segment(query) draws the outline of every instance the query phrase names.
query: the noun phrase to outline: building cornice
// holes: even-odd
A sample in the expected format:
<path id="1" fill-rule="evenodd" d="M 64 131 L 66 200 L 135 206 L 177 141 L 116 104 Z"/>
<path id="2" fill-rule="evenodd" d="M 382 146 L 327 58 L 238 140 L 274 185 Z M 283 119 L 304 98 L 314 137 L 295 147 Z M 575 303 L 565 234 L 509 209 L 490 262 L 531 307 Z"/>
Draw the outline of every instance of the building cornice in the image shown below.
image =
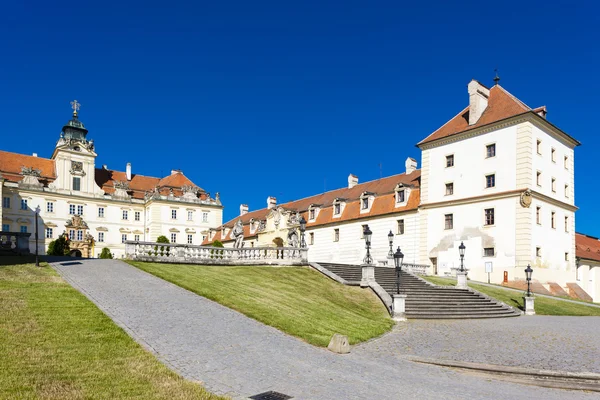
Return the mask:
<path id="1" fill-rule="evenodd" d="M 534 190 L 531 190 L 532 196 L 537 199 L 547 202 L 559 207 L 564 208 L 570 211 L 574 212 L 578 210 L 579 209 L 578 207 L 556 199 L 549 196 L 543 194 Z"/>
<path id="2" fill-rule="evenodd" d="M 475 203 L 483 201 L 495 200 L 519 196 L 525 189 L 518 189 L 516 190 L 506 191 L 497 193 L 493 193 L 484 195 L 465 198 L 448 200 L 440 202 L 421 204 L 418 209 L 423 209 L 438 208 L 448 206 L 452 206 Z"/>

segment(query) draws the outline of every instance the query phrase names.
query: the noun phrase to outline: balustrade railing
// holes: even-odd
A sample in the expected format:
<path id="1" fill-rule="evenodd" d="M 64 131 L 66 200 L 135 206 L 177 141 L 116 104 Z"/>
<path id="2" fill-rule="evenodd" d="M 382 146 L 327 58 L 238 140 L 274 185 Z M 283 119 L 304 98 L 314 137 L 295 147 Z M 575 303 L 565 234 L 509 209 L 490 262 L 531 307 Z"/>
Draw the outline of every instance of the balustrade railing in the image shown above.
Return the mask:
<path id="1" fill-rule="evenodd" d="M 7 253 L 24 254 L 30 252 L 29 247 L 29 239 L 32 233 L 14 232 L 6 232 L 2 231 L 0 234 L 0 253 Z"/>
<path id="2" fill-rule="evenodd" d="M 291 247 L 269 247 L 233 248 L 224 248 L 205 246 L 127 241 L 126 246 L 126 256 L 132 260 L 162 262 L 227 265 L 301 265 L 307 263 L 307 249 Z"/>
<path id="3" fill-rule="evenodd" d="M 412 273 L 416 275 L 425 275 L 427 274 L 427 270 L 429 267 L 428 265 L 416 264 L 407 263 L 403 264 L 403 269 L 406 269 L 407 271 Z"/>

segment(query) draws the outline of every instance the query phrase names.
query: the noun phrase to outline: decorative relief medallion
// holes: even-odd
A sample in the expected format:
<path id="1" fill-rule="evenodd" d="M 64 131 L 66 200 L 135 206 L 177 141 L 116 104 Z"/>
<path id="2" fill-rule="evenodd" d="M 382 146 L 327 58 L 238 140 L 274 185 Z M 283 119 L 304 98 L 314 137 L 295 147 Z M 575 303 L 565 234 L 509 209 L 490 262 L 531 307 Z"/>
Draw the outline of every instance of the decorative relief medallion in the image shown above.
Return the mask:
<path id="1" fill-rule="evenodd" d="M 71 170 L 74 172 L 82 172 L 83 170 L 83 163 L 79 161 L 72 161 L 71 164 Z"/>
<path id="2" fill-rule="evenodd" d="M 532 195 L 530 190 L 528 189 L 522 193 L 520 197 L 520 202 L 521 206 L 525 208 L 529 208 L 531 206 L 532 200 Z"/>

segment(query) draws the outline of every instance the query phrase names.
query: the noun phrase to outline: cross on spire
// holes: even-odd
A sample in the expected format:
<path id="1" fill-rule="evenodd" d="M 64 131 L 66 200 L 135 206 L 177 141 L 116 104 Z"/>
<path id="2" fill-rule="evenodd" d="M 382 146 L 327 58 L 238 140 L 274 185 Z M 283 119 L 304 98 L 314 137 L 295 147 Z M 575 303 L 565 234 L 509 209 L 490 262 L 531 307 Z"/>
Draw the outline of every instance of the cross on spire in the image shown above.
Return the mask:
<path id="1" fill-rule="evenodd" d="M 73 100 L 75 101 L 70 102 L 71 106 L 74 111 L 74 115 L 77 115 L 78 110 L 80 109 L 81 105 L 77 100 Z"/>
<path id="2" fill-rule="evenodd" d="M 498 85 L 500 80 L 500 77 L 498 75 L 498 70 L 497 68 L 493 71 L 495 71 L 496 75 L 494 79 L 495 85 Z"/>

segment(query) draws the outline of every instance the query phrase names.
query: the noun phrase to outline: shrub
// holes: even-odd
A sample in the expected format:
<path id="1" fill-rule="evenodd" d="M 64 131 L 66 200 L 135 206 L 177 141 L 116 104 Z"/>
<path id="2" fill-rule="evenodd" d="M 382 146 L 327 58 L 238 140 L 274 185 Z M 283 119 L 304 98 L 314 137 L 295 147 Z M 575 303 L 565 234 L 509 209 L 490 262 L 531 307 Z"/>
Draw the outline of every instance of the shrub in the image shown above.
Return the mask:
<path id="1" fill-rule="evenodd" d="M 67 236 L 63 234 L 49 244 L 47 252 L 48 255 L 60 256 L 69 255 L 70 253 L 70 249 L 69 240 Z"/>
<path id="2" fill-rule="evenodd" d="M 113 257 L 113 256 L 110 251 L 106 246 L 105 248 L 103 248 L 101 253 L 99 257 L 99 258 L 104 259 L 112 259 Z"/>
<path id="3" fill-rule="evenodd" d="M 156 241 L 158 243 L 170 243 L 169 239 L 166 236 L 162 235 L 158 237 Z"/>
<path id="4" fill-rule="evenodd" d="M 211 250 L 211 258 L 223 258 L 223 251 L 221 250 Z M 224 245 L 218 240 L 216 240 L 211 243 L 212 247 L 223 248 L 224 248 Z"/>
<path id="5" fill-rule="evenodd" d="M 224 248 L 224 245 L 218 240 L 214 240 L 216 241 L 213 241 L 211 245 L 214 247 L 217 247 Z"/>
<path id="6" fill-rule="evenodd" d="M 161 246 L 155 246 L 155 255 L 158 255 L 160 251 L 160 255 L 163 256 L 166 249 L 166 254 L 168 257 L 169 253 L 169 247 Z M 166 236 L 162 235 L 156 239 L 157 244 L 158 243 L 170 243 L 169 239 Z"/>

